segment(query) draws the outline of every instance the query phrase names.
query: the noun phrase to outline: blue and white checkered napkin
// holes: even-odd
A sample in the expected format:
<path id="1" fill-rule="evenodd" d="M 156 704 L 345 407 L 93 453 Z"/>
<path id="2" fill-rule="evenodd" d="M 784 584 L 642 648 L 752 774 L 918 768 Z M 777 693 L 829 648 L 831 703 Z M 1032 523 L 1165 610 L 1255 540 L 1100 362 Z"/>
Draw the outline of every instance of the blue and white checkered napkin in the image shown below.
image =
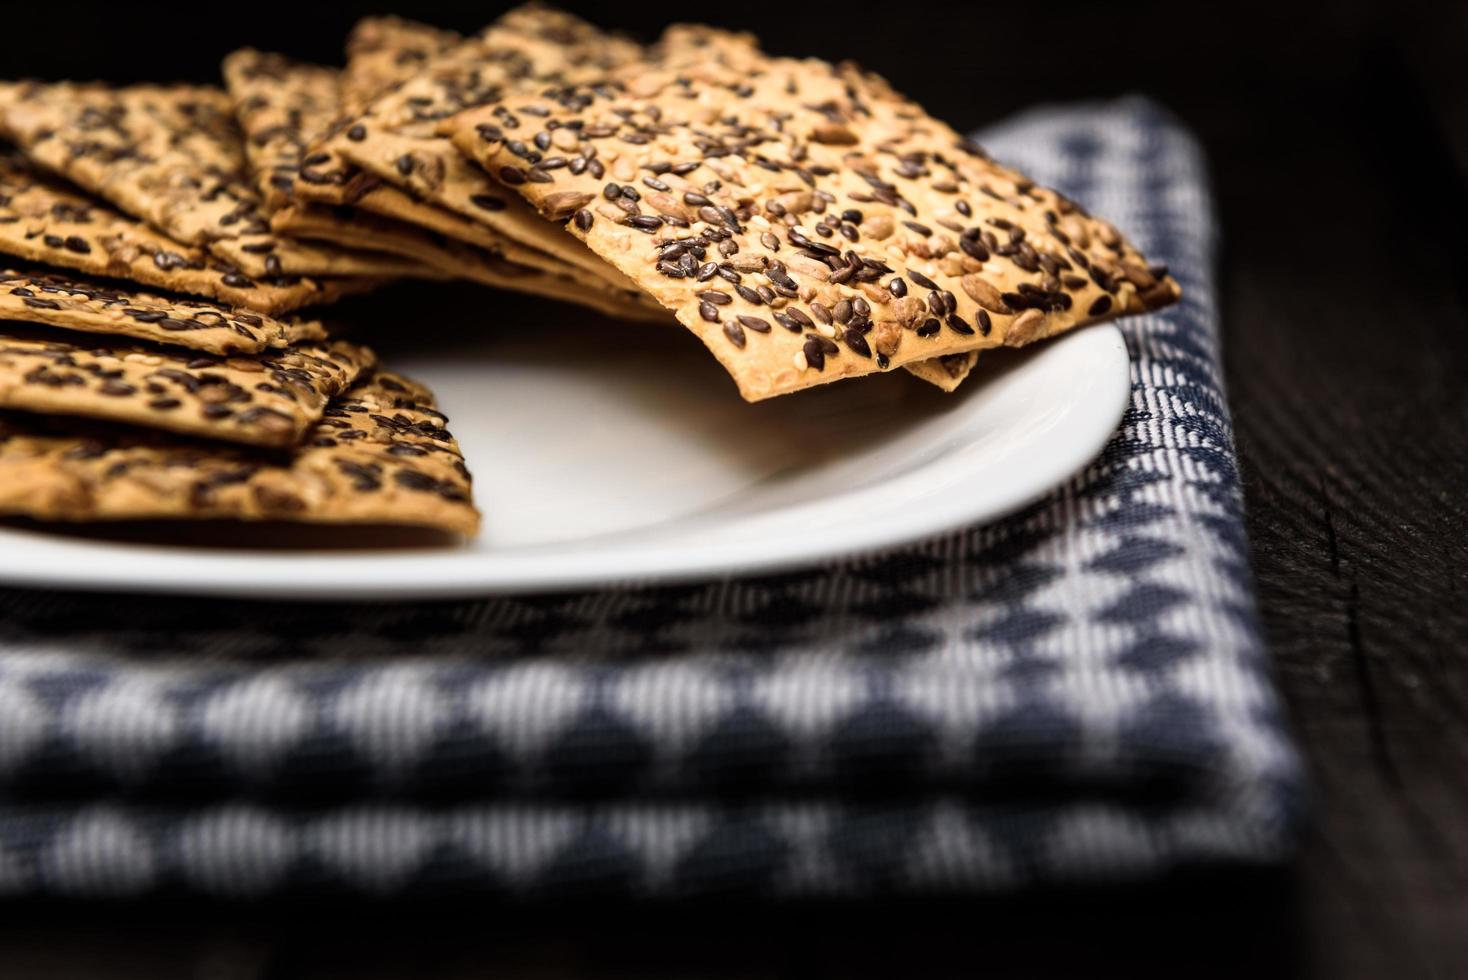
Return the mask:
<path id="1" fill-rule="evenodd" d="M 876 557 L 767 578 L 664 588 L 382 607 L 240 603 L 0 592 L 0 895 L 198 893 L 259 896 L 322 889 L 390 895 L 458 890 L 544 895 L 596 891 L 668 897 L 742 888 L 779 896 L 1001 890 L 1106 877 L 1147 877 L 1184 865 L 1275 862 L 1288 854 L 1300 820 L 1301 775 L 1267 676 L 1251 593 L 1238 478 L 1219 372 L 1212 265 L 1214 229 L 1202 157 L 1193 139 L 1150 103 L 1136 100 L 1034 112 L 981 134 L 991 152 L 1109 217 L 1184 285 L 1180 306 L 1123 323 L 1133 360 L 1133 401 L 1120 430 L 1090 469 L 1013 518 Z"/>

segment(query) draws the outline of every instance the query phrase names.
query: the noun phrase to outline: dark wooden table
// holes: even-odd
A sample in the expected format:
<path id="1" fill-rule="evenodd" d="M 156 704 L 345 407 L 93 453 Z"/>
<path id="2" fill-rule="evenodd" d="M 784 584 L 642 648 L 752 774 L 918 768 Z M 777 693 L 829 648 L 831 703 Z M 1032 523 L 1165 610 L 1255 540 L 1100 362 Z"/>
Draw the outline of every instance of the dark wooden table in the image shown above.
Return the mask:
<path id="1" fill-rule="evenodd" d="M 1147 889 L 914 907 L 575 909 L 410 908 L 10 907 L 0 919 L 0 976 L 175 977 L 712 977 L 1054 975 L 1365 977 L 1468 977 L 1468 286 L 1468 4 L 1347 1 L 1330 5 L 1241 2 L 1208 14 L 1175 2 L 1130 6 L 1066 1 L 955 13 L 935 3 L 699 7 L 676 11 L 639 3 L 615 11 L 570 3 L 596 19 L 651 35 L 673 16 L 755 29 L 775 51 L 858 58 L 962 128 L 1041 101 L 1146 92 L 1168 104 L 1201 134 L 1210 152 L 1227 243 L 1222 269 L 1227 378 L 1238 431 L 1261 611 L 1283 689 L 1314 779 L 1316 824 L 1295 867 L 1278 875 L 1189 878 Z M 11 35 L 43 40 L 0 48 L 11 75 L 129 78 L 211 77 L 218 55 L 244 42 L 329 60 L 358 10 L 263 3 L 222 11 L 142 18 L 136 7 L 58 2 L 18 11 Z M 416 5 L 399 12 L 467 28 L 493 16 L 482 6 Z"/>

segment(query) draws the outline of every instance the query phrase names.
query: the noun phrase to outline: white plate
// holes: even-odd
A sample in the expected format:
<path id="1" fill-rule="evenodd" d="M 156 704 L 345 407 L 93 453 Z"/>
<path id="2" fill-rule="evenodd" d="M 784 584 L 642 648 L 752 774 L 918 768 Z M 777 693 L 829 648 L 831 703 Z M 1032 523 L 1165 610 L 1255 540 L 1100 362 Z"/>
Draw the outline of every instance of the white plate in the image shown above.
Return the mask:
<path id="1" fill-rule="evenodd" d="M 980 358 L 980 368 L 958 393 L 948 396 L 900 372 L 747 405 L 701 347 L 680 331 L 602 321 L 581 328 L 548 324 L 538 332 L 462 331 L 479 337 L 455 341 L 415 338 L 417 352 L 377 343 L 387 363 L 426 382 L 437 392 L 474 473 L 477 500 L 486 517 L 483 538 L 466 546 L 402 546 L 368 532 L 349 530 L 351 550 L 321 548 L 321 531 L 232 526 L 228 548 L 220 545 L 217 529 L 177 526 L 166 545 L 130 529 L 89 527 L 58 533 L 32 525 L 0 526 L 0 584 L 288 598 L 447 597 L 705 577 L 790 567 L 897 544 L 998 517 L 1032 501 L 1089 462 L 1112 434 L 1129 396 L 1128 359 L 1120 333 L 1109 324 L 1088 328 L 1022 352 L 1003 350 Z"/>

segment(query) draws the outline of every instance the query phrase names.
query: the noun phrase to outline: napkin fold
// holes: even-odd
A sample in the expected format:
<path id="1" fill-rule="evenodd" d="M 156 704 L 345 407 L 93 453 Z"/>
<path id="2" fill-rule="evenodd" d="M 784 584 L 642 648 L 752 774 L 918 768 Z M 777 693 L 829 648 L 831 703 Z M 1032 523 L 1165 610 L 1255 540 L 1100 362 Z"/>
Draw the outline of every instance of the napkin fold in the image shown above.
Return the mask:
<path id="1" fill-rule="evenodd" d="M 1215 227 L 1203 158 L 1195 139 L 1154 103 L 1135 99 L 1035 110 L 978 134 L 990 152 L 1111 219 L 1147 254 L 1167 263 L 1185 292 L 1177 307 L 1121 322 L 1132 359 L 1132 402 L 1116 435 L 1090 467 L 1012 518 L 890 552 L 775 576 L 666 587 L 399 605 L 295 604 L 0 591 L 0 895 L 132 895 L 175 891 L 248 897 L 334 890 L 381 895 L 498 892 L 530 896 L 602 894 L 672 897 L 728 891 L 817 896 L 1004 890 L 1160 874 L 1183 866 L 1279 862 L 1290 854 L 1302 819 L 1302 776 L 1270 682 L 1256 620 L 1236 464 L 1218 357 L 1213 263 Z"/>

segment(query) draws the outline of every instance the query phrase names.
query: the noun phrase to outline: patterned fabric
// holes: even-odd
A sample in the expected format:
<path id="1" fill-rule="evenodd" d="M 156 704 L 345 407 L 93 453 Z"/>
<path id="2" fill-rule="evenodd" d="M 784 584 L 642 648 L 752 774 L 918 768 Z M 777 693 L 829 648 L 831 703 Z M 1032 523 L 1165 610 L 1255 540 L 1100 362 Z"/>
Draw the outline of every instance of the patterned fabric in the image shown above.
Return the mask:
<path id="1" fill-rule="evenodd" d="M 1087 471 L 1015 517 L 889 553 L 780 576 L 672 587 L 392 606 L 311 605 L 0 592 L 0 894 L 126 895 L 166 890 L 253 896 L 321 889 L 392 895 L 467 890 L 539 895 L 587 892 L 681 897 L 737 888 L 788 896 L 1004 889 L 1161 873 L 1184 865 L 1276 861 L 1288 854 L 1300 823 L 1300 772 L 1267 677 L 1252 599 L 1232 438 L 1220 381 L 1212 278 L 1213 224 L 1200 150 L 1188 135 L 1149 102 L 1133 101 L 1035 112 L 981 134 L 991 151 L 1111 218 L 1148 254 L 1167 261 L 1186 292 L 1179 307 L 1123 323 L 1133 362 L 1133 402 L 1115 438 Z"/>

